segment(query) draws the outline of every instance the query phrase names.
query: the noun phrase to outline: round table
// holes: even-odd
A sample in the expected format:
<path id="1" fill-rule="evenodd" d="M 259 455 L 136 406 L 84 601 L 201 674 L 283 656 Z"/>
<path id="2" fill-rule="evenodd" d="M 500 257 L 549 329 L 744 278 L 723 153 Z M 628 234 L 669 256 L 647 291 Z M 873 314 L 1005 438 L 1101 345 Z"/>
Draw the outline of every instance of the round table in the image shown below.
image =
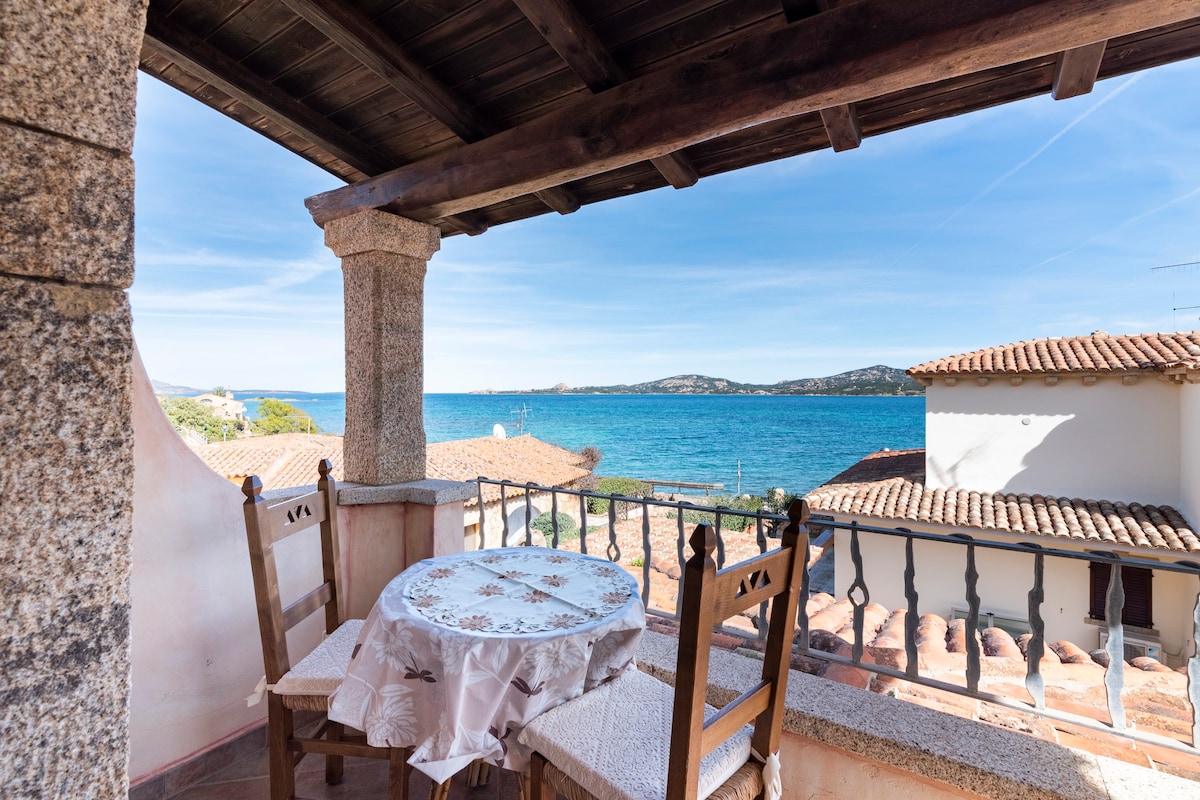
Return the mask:
<path id="1" fill-rule="evenodd" d="M 373 746 L 413 746 L 412 765 L 440 783 L 477 758 L 509 769 L 524 771 L 530 753 L 517 742 L 517 733 L 537 715 L 581 694 L 631 666 L 645 623 L 645 612 L 633 577 L 618 565 L 594 557 L 543 548 L 514 547 L 441 556 L 416 563 L 388 584 L 365 622 L 344 682 L 331 698 L 328 717 L 363 731 Z"/>

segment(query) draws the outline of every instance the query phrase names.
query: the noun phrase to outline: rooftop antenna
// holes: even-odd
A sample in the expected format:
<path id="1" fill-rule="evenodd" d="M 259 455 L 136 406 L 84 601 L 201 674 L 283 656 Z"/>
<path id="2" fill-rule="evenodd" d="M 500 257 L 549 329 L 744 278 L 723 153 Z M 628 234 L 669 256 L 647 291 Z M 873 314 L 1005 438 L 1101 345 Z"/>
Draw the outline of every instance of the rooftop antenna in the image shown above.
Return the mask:
<path id="1" fill-rule="evenodd" d="M 1188 272 L 1195 272 L 1197 267 L 1200 267 L 1200 261 L 1192 261 L 1173 264 L 1163 265 L 1152 267 L 1151 271 L 1182 269 Z M 1177 328 L 1178 324 L 1175 314 L 1180 310 L 1192 310 L 1200 308 L 1200 306 L 1194 305 L 1189 306 L 1172 306 L 1173 318 L 1172 327 Z M 1172 296 L 1173 304 L 1175 301 L 1175 292 L 1172 292 Z"/>
<path id="2" fill-rule="evenodd" d="M 521 408 L 511 411 L 511 414 L 518 416 L 518 435 L 522 434 L 526 416 L 531 414 L 533 409 L 522 403 Z"/>

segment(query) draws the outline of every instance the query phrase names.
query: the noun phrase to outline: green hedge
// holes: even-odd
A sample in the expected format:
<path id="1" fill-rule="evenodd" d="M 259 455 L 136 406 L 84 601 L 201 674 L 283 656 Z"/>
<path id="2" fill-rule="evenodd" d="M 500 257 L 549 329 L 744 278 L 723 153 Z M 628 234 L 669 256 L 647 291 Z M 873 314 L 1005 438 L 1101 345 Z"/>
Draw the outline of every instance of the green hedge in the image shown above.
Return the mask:
<path id="1" fill-rule="evenodd" d="M 644 497 L 652 494 L 650 485 L 637 479 L 616 477 L 605 477 L 598 480 L 596 491 L 603 494 L 622 495 L 632 497 Z M 604 498 L 590 498 L 588 500 L 588 514 L 608 514 L 609 501 Z M 618 502 L 617 511 L 623 514 L 627 511 L 628 502 Z"/>

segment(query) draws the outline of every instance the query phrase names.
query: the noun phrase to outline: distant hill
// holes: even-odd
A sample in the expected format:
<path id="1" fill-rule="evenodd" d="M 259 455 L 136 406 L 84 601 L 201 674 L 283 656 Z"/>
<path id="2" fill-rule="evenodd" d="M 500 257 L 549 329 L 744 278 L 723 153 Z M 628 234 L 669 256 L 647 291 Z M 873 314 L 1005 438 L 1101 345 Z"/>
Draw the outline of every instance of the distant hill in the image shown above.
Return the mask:
<path id="1" fill-rule="evenodd" d="M 153 391 L 157 394 L 194 396 L 206 393 L 210 390 L 170 384 L 159 380 L 151 379 Z"/>
<path id="2" fill-rule="evenodd" d="M 680 375 L 649 382 L 630 385 L 570 387 L 560 383 L 554 387 L 543 389 L 494 391 L 486 390 L 472 393 L 477 394 L 716 394 L 725 395 L 924 395 L 924 388 L 911 379 L 903 370 L 882 365 L 877 365 L 826 377 L 787 380 L 765 385 L 739 383 L 725 379 L 699 375 Z"/>

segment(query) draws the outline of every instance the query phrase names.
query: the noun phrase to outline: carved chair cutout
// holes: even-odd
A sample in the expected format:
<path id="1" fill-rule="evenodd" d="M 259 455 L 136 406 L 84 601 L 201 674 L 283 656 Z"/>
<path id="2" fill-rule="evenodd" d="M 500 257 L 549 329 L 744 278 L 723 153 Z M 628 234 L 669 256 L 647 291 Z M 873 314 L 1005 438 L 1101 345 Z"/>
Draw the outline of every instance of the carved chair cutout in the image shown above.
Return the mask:
<path id="1" fill-rule="evenodd" d="M 530 776 L 532 800 L 554 800 L 556 792 L 572 800 L 599 798 L 606 800 L 744 800 L 777 796 L 779 748 L 789 666 L 803 571 L 808 552 L 807 505 L 799 499 L 790 506 L 780 548 L 718 571 L 712 557 L 717 537 L 709 525 L 698 525 L 690 539 L 694 553 L 685 565 L 675 688 L 632 668 L 611 681 L 534 719 L 523 731 L 520 742 L 534 750 Z M 760 680 L 719 711 L 706 704 L 711 644 L 714 626 L 766 600 L 771 600 L 770 622 Z M 751 760 L 753 752 L 768 760 L 767 770 Z"/>
<path id="2" fill-rule="evenodd" d="M 295 732 L 294 710 L 327 713 L 329 695 L 341 684 L 363 621 L 341 619 L 341 584 L 337 528 L 337 493 L 330 460 L 323 458 L 318 467 L 320 477 L 317 491 L 270 506 L 261 496 L 262 484 L 257 476 L 248 476 L 243 483 L 244 511 L 263 652 L 268 701 L 268 739 L 271 800 L 290 800 L 295 797 L 295 767 L 308 752 L 326 755 L 326 783 L 334 784 L 342 780 L 344 756 L 375 758 L 389 760 L 389 800 L 406 800 L 410 767 L 407 763 L 409 749 L 371 747 L 362 734 L 347 734 L 343 725 L 322 718 L 313 737 L 300 737 Z M 283 608 L 274 548 L 279 541 L 319 524 L 323 583 Z M 286 632 L 318 610 L 324 612 L 326 638 L 310 653 L 295 664 L 289 649 Z"/>

